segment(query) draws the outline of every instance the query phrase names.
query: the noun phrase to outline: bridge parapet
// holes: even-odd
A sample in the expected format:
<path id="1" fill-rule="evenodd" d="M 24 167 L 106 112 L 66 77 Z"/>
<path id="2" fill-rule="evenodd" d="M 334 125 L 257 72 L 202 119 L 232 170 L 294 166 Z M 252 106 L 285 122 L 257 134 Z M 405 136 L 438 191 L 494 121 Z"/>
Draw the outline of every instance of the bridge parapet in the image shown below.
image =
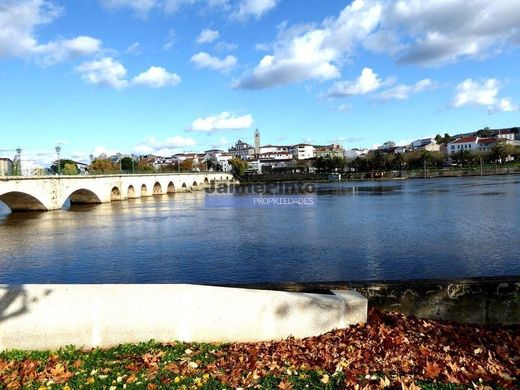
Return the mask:
<path id="1" fill-rule="evenodd" d="M 235 181 L 231 174 L 219 172 L 199 172 L 195 173 L 188 173 L 137 175 L 93 175 L 59 176 L 17 177 L 0 177 L 0 201 L 4 202 L 12 211 L 30 211 L 39 210 L 44 211 L 61 209 L 68 198 L 73 203 L 103 203 L 170 193 L 200 190 L 213 183 L 231 183 Z"/>

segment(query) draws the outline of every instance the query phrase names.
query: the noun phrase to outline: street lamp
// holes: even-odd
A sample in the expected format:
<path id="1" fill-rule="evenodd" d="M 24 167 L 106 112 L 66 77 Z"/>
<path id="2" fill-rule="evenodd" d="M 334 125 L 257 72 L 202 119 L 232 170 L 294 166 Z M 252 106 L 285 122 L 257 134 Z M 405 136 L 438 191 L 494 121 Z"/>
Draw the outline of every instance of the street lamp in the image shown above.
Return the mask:
<path id="1" fill-rule="evenodd" d="M 57 152 L 58 162 L 58 175 L 61 175 L 61 161 L 60 156 L 61 148 L 58 144 L 55 148 L 56 154 Z"/>
<path id="2" fill-rule="evenodd" d="M 15 175 L 21 175 L 21 156 L 22 150 L 19 146 L 16 150 L 17 155 L 16 158 L 16 170 Z"/>

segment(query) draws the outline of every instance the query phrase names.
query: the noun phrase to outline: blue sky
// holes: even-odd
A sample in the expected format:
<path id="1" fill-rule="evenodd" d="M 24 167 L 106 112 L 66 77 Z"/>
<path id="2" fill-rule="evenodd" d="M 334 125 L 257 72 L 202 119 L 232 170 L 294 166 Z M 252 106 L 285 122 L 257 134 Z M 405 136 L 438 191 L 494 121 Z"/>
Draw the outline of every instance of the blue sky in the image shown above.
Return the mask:
<path id="1" fill-rule="evenodd" d="M 15 147 L 21 147 L 25 158 L 43 164 L 55 158 L 54 147 L 61 143 L 63 156 L 83 161 L 102 152 L 171 154 L 184 151 L 200 151 L 214 147 L 226 149 L 239 138 L 252 141 L 254 127 L 260 128 L 263 144 L 309 142 L 322 144 L 337 142 L 347 147 L 370 147 L 388 140 L 402 142 L 442 132 L 457 133 L 482 128 L 520 126 L 520 3 L 516 0 L 489 1 L 437 0 L 348 0 L 91 0 L 0 0 L 0 156 L 13 157 Z"/>

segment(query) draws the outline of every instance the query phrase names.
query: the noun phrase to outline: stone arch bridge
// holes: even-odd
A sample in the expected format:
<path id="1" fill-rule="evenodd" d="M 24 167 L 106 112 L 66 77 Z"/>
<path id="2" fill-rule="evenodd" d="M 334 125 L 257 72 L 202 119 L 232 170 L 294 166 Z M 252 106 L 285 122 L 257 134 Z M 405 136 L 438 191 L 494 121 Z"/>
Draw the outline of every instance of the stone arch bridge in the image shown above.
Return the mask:
<path id="1" fill-rule="evenodd" d="M 44 211 L 60 209 L 69 198 L 72 203 L 103 203 L 177 192 L 185 192 L 202 189 L 213 184 L 234 182 L 233 176 L 229 173 L 217 172 L 200 172 L 194 173 L 160 174 L 146 175 L 138 174 L 134 175 L 70 176 L 11 177 L 0 178 L 0 200 L 4 203 L 13 211 Z"/>

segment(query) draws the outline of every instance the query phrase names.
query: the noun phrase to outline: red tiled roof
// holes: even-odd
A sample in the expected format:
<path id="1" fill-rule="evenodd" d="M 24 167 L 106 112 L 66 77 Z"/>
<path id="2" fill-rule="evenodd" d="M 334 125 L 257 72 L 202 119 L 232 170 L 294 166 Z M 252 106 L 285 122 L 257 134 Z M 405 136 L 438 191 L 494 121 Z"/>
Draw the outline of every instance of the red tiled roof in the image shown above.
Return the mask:
<path id="1" fill-rule="evenodd" d="M 478 140 L 478 144 L 493 144 L 497 142 L 498 142 L 496 138 L 483 138 Z"/>
<path id="2" fill-rule="evenodd" d="M 468 136 L 470 137 L 466 137 L 460 138 L 452 142 L 452 143 L 456 144 L 461 143 L 476 142 L 476 141 L 478 137 L 472 136 Z"/>

